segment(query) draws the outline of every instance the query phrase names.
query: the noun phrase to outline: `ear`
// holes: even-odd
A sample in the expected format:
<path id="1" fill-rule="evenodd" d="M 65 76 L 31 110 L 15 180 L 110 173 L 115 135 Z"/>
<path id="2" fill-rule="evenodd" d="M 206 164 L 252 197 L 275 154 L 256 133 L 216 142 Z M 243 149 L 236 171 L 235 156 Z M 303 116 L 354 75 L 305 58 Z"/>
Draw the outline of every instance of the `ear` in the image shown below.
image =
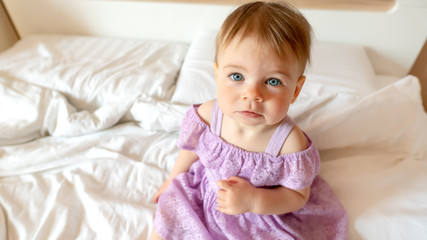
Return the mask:
<path id="1" fill-rule="evenodd" d="M 293 97 L 291 101 L 291 103 L 294 103 L 298 96 L 305 82 L 306 78 L 303 74 L 298 80 L 296 86 Z"/>

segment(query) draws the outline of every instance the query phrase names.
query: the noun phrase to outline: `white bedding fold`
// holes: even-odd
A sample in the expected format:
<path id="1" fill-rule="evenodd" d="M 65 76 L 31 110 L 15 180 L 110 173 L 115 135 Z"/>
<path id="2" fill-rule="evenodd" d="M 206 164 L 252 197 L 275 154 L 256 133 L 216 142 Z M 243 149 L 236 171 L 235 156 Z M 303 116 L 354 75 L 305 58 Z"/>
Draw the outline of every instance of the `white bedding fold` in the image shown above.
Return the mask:
<path id="1" fill-rule="evenodd" d="M 9 78 L 0 76 L 0 110 L 1 114 L 0 119 L 0 126 L 1 132 L 0 141 L 0 145 L 10 145 L 29 141 L 41 137 L 49 135 L 56 136 L 75 136 L 90 133 L 108 128 L 116 124 L 129 110 L 137 96 L 129 96 L 117 102 L 112 102 L 108 104 L 104 105 L 92 112 L 86 111 L 79 111 L 67 101 L 67 99 L 59 92 Z"/>
<path id="2" fill-rule="evenodd" d="M 0 230 L 7 228 L 7 237 L 2 239 L 144 239 L 152 229 L 155 206 L 152 196 L 166 178 L 175 160 L 178 150 L 176 146 L 177 134 L 147 131 L 132 123 L 119 125 L 107 130 L 82 136 L 62 138 L 58 137 L 49 137 L 14 146 L 1 147 L 0 170 Z"/>
<path id="3" fill-rule="evenodd" d="M 0 76 L 0 127 L 1 131 L 0 140 L 0 145 L 14 144 L 34 139 L 42 136 L 41 131 L 47 103 L 46 100 L 52 98 L 52 92 L 41 88 L 18 81 Z"/>
<path id="4" fill-rule="evenodd" d="M 185 114 L 189 107 L 188 105 L 176 104 L 172 104 L 168 102 L 164 101 L 155 101 L 147 97 L 140 97 L 133 105 L 124 120 L 128 120 L 135 121 L 143 128 L 149 130 L 163 131 L 170 132 L 175 132 L 180 130 L 180 126 Z"/>
<path id="5" fill-rule="evenodd" d="M 128 112 L 136 97 L 129 97 L 117 102 L 114 102 L 104 105 L 92 112 L 86 111 L 78 111 L 66 101 L 61 95 L 54 94 L 54 98 L 50 99 L 49 105 L 47 107 L 44 123 L 42 129 L 42 133 L 46 131 L 49 135 L 56 136 L 70 136 L 81 135 L 98 131 L 114 126 L 123 117 L 126 112 Z"/>

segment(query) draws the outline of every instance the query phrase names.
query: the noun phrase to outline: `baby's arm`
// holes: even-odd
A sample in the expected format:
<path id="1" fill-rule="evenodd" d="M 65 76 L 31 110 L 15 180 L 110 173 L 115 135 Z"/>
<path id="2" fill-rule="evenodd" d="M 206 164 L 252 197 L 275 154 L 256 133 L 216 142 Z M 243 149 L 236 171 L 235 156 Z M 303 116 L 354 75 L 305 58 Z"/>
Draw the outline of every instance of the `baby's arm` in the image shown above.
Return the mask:
<path id="1" fill-rule="evenodd" d="M 160 196 L 167 188 L 175 176 L 176 176 L 181 173 L 186 172 L 190 169 L 191 165 L 198 159 L 198 155 L 191 151 L 184 150 L 180 150 L 180 151 L 175 164 L 172 170 L 168 179 L 162 186 L 154 196 L 155 202 L 157 203 Z"/>
<path id="2" fill-rule="evenodd" d="M 267 188 L 257 188 L 253 186 L 247 181 L 238 177 L 232 177 L 227 180 L 223 180 L 216 182 L 221 189 L 218 192 L 218 210 L 224 213 L 232 215 L 239 214 L 246 212 L 250 212 L 258 214 L 264 214 L 277 215 L 295 211 L 303 207 L 306 203 L 309 197 L 310 191 L 310 187 L 300 190 L 293 190 L 281 186 L 269 189 Z"/>
<path id="3" fill-rule="evenodd" d="M 310 187 L 305 188 L 300 190 L 294 190 L 281 186 L 271 189 L 260 188 L 256 188 L 254 196 L 254 202 L 252 212 L 260 214 L 282 214 L 299 210 L 305 205 L 309 197 L 310 193 Z"/>
<path id="4" fill-rule="evenodd" d="M 160 195 L 165 191 L 170 184 L 174 177 L 181 173 L 186 172 L 190 169 L 191 165 L 198 159 L 198 155 L 191 151 L 184 150 L 180 150 L 177 160 L 172 170 L 168 179 L 162 186 L 154 196 L 155 202 L 157 203 Z M 199 106 L 197 112 L 202 120 L 203 120 L 208 124 L 210 123 L 210 119 L 212 110 L 212 106 L 215 100 L 213 100 Z"/>

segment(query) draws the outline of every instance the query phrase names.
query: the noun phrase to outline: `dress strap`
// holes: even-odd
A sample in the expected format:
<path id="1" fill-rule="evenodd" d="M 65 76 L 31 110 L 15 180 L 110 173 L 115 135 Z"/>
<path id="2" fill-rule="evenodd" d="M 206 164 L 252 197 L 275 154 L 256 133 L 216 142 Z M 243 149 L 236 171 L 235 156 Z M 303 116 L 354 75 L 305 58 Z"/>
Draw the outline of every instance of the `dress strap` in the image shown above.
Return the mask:
<path id="1" fill-rule="evenodd" d="M 293 120 L 288 116 L 286 116 L 277 128 L 275 132 L 269 142 L 265 151 L 265 152 L 270 154 L 274 156 L 278 156 L 283 145 L 294 126 Z M 222 122 L 223 115 L 216 100 L 213 105 L 212 112 L 210 127 L 211 132 L 218 136 L 221 134 Z"/>
<path id="2" fill-rule="evenodd" d="M 277 128 L 275 132 L 270 140 L 265 152 L 270 154 L 274 156 L 278 156 L 283 145 L 294 126 L 294 123 L 292 119 L 288 116 L 286 116 Z"/>
<path id="3" fill-rule="evenodd" d="M 221 111 L 218 105 L 216 100 L 213 105 L 211 122 L 210 126 L 211 132 L 218 136 L 220 136 L 221 132 L 222 122 L 222 118 L 223 116 Z"/>

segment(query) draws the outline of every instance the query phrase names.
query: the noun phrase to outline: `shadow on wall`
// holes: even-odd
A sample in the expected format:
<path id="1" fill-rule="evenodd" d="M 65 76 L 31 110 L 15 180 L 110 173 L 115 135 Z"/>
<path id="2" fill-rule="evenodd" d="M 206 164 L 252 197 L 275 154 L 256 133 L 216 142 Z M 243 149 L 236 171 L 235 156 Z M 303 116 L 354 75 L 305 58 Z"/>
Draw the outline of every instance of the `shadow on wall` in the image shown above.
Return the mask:
<path id="1" fill-rule="evenodd" d="M 1 52 L 10 47 L 19 39 L 13 27 L 5 10 L 4 6 L 2 2 L 0 2 L 0 52 Z"/>

